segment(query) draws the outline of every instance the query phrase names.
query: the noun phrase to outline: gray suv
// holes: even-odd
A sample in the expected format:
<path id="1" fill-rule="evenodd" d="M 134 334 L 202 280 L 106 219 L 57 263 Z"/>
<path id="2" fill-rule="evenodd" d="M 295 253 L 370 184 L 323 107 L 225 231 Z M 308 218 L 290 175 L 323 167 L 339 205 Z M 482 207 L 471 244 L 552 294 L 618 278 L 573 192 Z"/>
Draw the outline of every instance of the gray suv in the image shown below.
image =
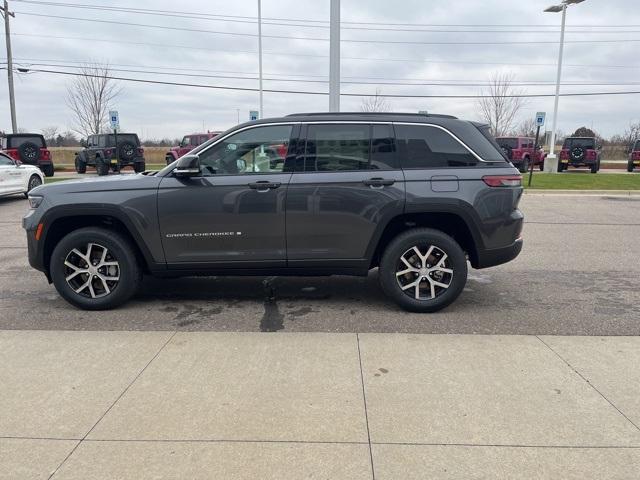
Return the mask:
<path id="1" fill-rule="evenodd" d="M 112 308 L 125 302 L 136 292 L 143 274 L 158 276 L 229 275 L 365 275 L 377 267 L 383 291 L 402 307 L 411 311 L 432 312 L 447 306 L 461 294 L 467 279 L 467 262 L 479 269 L 510 261 L 521 252 L 523 216 L 517 207 L 522 194 L 521 177 L 500 151 L 486 126 L 444 115 L 345 113 L 299 114 L 241 124 L 206 142 L 158 172 L 110 177 L 94 181 L 68 181 L 36 188 L 29 195 L 31 209 L 22 221 L 27 234 L 30 265 L 43 272 L 64 299 L 81 308 L 93 310 Z"/>

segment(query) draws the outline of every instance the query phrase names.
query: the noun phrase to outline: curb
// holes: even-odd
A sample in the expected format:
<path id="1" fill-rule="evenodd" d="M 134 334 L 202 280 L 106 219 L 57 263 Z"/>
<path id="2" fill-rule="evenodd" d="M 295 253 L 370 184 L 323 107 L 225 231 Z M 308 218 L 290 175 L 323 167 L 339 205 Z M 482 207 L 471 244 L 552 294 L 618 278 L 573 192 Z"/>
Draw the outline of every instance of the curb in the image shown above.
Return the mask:
<path id="1" fill-rule="evenodd" d="M 627 196 L 640 196 L 640 190 L 578 190 L 544 189 L 529 189 L 525 188 L 524 193 L 526 194 L 541 195 L 579 195 L 602 196 L 606 195 Z"/>

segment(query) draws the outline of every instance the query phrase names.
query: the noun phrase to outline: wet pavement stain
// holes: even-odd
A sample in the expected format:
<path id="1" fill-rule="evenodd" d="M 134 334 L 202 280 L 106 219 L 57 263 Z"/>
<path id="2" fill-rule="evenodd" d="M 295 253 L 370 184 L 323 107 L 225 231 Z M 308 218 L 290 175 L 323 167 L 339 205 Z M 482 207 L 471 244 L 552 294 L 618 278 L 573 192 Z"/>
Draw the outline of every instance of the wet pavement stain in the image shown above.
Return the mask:
<path id="1" fill-rule="evenodd" d="M 276 299 L 275 292 L 275 287 L 273 284 L 274 277 L 269 277 L 263 280 L 264 302 L 264 306 L 265 310 L 260 323 L 260 332 L 273 332 L 284 329 L 284 315 L 280 313 Z"/>
<path id="2" fill-rule="evenodd" d="M 294 319 L 297 317 L 301 317 L 313 312 L 314 310 L 310 307 L 308 307 L 304 306 L 306 307 L 302 307 L 295 309 L 294 309 L 287 311 L 287 314 L 294 318 Z"/>

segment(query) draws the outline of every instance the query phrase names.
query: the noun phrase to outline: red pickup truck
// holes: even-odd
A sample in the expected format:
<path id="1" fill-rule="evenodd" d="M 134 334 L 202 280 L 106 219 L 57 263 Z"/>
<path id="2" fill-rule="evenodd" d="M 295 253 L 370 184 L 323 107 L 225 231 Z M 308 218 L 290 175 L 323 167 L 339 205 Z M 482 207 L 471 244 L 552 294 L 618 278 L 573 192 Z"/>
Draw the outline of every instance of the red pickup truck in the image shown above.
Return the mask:
<path id="1" fill-rule="evenodd" d="M 544 169 L 544 159 L 546 155 L 541 147 L 535 152 L 534 145 L 534 139 L 529 137 L 497 137 L 496 141 L 509 161 L 522 172 L 526 172 L 529 168 L 531 162 L 538 166 L 541 171 Z"/>

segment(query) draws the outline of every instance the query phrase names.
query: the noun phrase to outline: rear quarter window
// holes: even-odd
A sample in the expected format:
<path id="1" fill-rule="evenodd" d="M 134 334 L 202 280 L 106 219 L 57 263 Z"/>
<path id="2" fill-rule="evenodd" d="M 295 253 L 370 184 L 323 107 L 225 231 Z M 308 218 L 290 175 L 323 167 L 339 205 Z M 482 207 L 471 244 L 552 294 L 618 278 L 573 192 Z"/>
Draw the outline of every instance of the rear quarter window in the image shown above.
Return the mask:
<path id="1" fill-rule="evenodd" d="M 18 148 L 25 143 L 32 143 L 36 145 L 41 148 L 45 145 L 42 137 L 36 135 L 34 136 L 25 136 L 13 137 L 9 138 L 8 144 L 8 148 Z"/>
<path id="2" fill-rule="evenodd" d="M 414 169 L 473 166 L 477 164 L 478 160 L 471 152 L 448 132 L 436 126 L 419 125 L 395 124 L 396 140 L 401 166 L 406 169 Z"/>

